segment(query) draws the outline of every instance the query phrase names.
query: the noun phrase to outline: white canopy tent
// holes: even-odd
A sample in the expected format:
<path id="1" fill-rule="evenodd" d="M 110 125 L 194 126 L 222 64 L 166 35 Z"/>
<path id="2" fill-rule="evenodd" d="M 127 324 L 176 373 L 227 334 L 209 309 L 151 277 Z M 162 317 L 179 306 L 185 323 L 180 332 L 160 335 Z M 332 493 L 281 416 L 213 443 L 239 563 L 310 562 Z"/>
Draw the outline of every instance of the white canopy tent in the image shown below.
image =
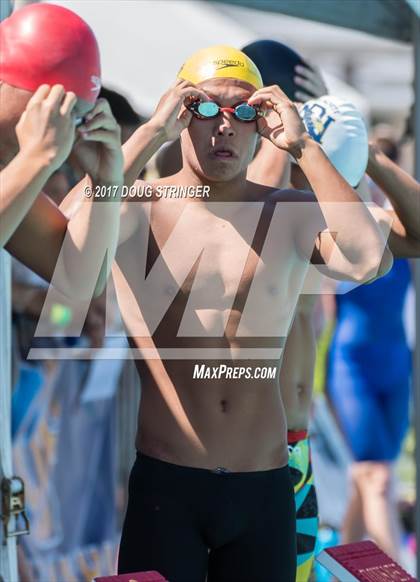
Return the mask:
<path id="1" fill-rule="evenodd" d="M 214 44 L 229 44 L 240 47 L 256 39 L 256 33 L 252 23 L 240 22 L 220 11 L 218 7 L 202 1 L 176 0 L 145 0 L 134 2 L 127 0 L 120 0 L 116 11 L 114 1 L 103 2 L 98 12 L 96 0 L 48 0 L 49 2 L 65 6 L 75 11 L 89 23 L 95 32 L 100 46 L 103 74 L 103 84 L 122 92 L 141 113 L 150 114 L 154 109 L 160 97 L 174 81 L 181 64 L 191 53 L 200 48 Z M 353 101 L 365 114 L 369 117 L 369 105 L 367 100 L 357 91 L 335 76 L 327 73 L 326 78 L 330 91 Z M 112 21 L 112 33 L 110 27 Z"/>
<path id="2" fill-rule="evenodd" d="M 244 8 L 229 4 L 213 3 L 220 11 L 234 22 L 251 27 L 256 38 L 277 40 L 291 47 L 305 58 L 321 68 L 324 74 L 329 73 L 351 85 L 360 93 L 366 96 L 375 119 L 384 118 L 400 126 L 412 102 L 412 56 L 409 44 L 371 36 L 363 32 L 342 28 L 278 13 L 270 13 L 249 8 Z M 327 84 L 331 93 L 335 93 L 335 88 Z"/>

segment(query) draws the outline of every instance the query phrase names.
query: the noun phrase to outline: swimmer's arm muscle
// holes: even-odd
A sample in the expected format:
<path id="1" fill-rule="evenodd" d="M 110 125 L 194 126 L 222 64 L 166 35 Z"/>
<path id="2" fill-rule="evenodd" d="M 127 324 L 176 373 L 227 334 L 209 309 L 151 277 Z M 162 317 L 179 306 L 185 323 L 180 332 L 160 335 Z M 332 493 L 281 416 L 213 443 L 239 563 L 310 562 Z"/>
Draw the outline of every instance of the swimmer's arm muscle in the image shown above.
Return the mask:
<path id="1" fill-rule="evenodd" d="M 410 233 L 408 233 L 406 228 L 395 211 L 390 210 L 386 213 L 393 221 L 392 229 L 389 236 L 388 245 L 393 254 L 397 258 L 420 258 L 420 238 L 413 237 Z"/>
<path id="2" fill-rule="evenodd" d="M 41 189 L 50 176 L 51 172 L 50 165 L 47 159 L 40 156 L 34 156 L 28 155 L 23 152 L 19 152 L 11 162 L 0 172 L 0 238 L 1 248 L 4 247 L 18 227 L 24 217 L 30 209 Z"/>
<path id="3" fill-rule="evenodd" d="M 325 257 L 331 257 L 336 246 L 334 238 L 327 230 L 319 234 L 315 243 L 315 247 L 311 257 L 311 263 L 315 265 L 320 271 L 331 279 L 340 280 L 349 280 L 358 281 L 358 279 L 347 274 L 350 270 L 344 270 L 339 263 L 329 260 L 325 261 Z M 370 283 L 388 273 L 393 264 L 393 255 L 388 245 L 384 249 L 381 260 L 371 278 L 364 278 L 362 282 L 366 283 Z M 385 224 L 383 229 L 386 230 Z"/>
<path id="4" fill-rule="evenodd" d="M 47 281 L 51 281 L 60 249 L 63 242 L 67 226 L 67 219 L 48 196 L 38 191 L 35 201 L 6 245 L 6 249 L 15 257 L 40 276 Z"/>
<path id="5" fill-rule="evenodd" d="M 386 194 L 394 210 L 387 212 L 393 220 L 389 241 L 390 249 L 396 257 L 420 257 L 420 184 L 406 172 L 400 168 L 375 146 L 371 144 L 369 148 L 369 158 L 367 172 L 372 179 L 382 190 Z"/>
<path id="6" fill-rule="evenodd" d="M 192 113 L 186 108 L 184 103 L 186 99 L 195 98 L 207 98 L 206 94 L 188 81 L 177 79 L 176 83 L 162 96 L 150 120 L 137 129 L 127 142 L 123 145 L 124 161 L 125 184 L 129 186 L 133 184 L 150 158 L 165 142 L 177 140 L 181 133 L 189 124 L 192 118 Z"/>
<path id="7" fill-rule="evenodd" d="M 39 87 L 29 100 L 15 128 L 15 132 L 19 149 L 17 154 L 1 173 L 0 178 L 0 234 L 1 248 L 6 244 L 19 226 L 27 213 L 31 208 L 39 193 L 47 180 L 62 163 L 69 153 L 74 139 L 75 130 L 72 115 L 72 111 L 76 103 L 76 95 L 71 92 L 65 93 L 63 85 L 50 86 L 45 84 Z M 33 244 L 31 240 L 27 244 Z"/>
<path id="8" fill-rule="evenodd" d="M 270 187 L 282 189 L 287 188 L 290 181 L 290 165 L 288 153 L 277 148 L 269 139 L 261 138 L 260 146 L 254 158 L 248 167 L 247 180 Z"/>
<path id="9" fill-rule="evenodd" d="M 48 282 L 52 281 L 59 256 L 63 251 L 60 274 L 54 282 L 58 289 L 66 295 L 89 300 L 103 291 L 112 261 L 108 260 L 107 265 L 103 263 L 104 249 L 108 249 L 108 258 L 114 254 L 118 236 L 119 214 L 114 204 L 98 203 L 82 195 L 87 182 L 84 180 L 72 189 L 59 207 L 44 193 L 40 193 L 19 226 L 6 245 L 6 249 L 15 257 Z M 91 276 L 94 271 L 95 282 L 92 291 Z M 66 245 L 64 243 L 67 234 Z"/>
<path id="10" fill-rule="evenodd" d="M 360 282 L 370 281 L 378 275 L 379 269 L 385 270 L 391 267 L 390 257 L 384 258 L 385 240 L 378 225 L 366 206 L 361 201 L 357 194 L 335 169 L 322 151 L 319 145 L 310 139 L 306 139 L 298 163 L 312 187 L 325 222 L 326 228 L 317 238 L 315 256 L 318 255 L 318 260 L 314 260 L 313 243 L 309 250 L 307 237 L 311 225 L 299 224 L 297 230 L 298 246 L 317 266 L 324 274 Z"/>
<path id="11" fill-rule="evenodd" d="M 124 164 L 124 182 L 127 186 L 131 186 L 136 180 L 150 159 L 166 141 L 165 134 L 162 130 L 157 129 L 152 123 L 149 122 L 139 127 L 123 146 Z"/>
<path id="12" fill-rule="evenodd" d="M 39 195 L 7 245 L 8 251 L 66 295 L 88 301 L 103 290 L 115 253 L 118 240 L 120 218 L 119 214 L 120 198 L 120 188 L 123 182 L 123 161 L 120 128 L 113 117 L 108 103 L 100 98 L 83 125 L 84 138 L 77 148 L 81 164 L 87 175 L 68 195 L 73 207 L 67 216 L 63 213 L 64 204 L 61 210 L 44 194 Z M 57 152 L 63 145 L 71 146 L 74 139 L 74 126 L 67 110 L 59 112 L 62 118 L 53 120 L 57 126 L 55 141 L 44 147 L 37 146 L 36 150 L 45 152 L 51 173 L 68 152 L 64 151 L 62 158 L 57 160 Z M 30 115 L 24 113 L 16 129 L 21 141 L 25 133 L 33 133 L 40 123 L 35 120 L 30 123 Z M 99 186 L 109 193 L 108 199 L 96 202 L 93 194 Z M 64 91 L 58 86 L 50 91 L 57 100 Z M 66 100 L 74 105 L 76 98 L 72 93 Z M 67 134 L 57 121 L 67 123 Z"/>

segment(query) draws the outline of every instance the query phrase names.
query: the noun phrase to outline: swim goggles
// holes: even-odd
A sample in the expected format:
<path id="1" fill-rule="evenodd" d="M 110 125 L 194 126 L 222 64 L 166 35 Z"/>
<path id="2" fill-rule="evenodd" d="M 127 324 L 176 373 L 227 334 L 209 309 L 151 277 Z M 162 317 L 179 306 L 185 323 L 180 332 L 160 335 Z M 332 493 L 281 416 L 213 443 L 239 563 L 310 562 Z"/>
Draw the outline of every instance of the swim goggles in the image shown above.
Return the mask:
<path id="1" fill-rule="evenodd" d="M 196 100 L 186 106 L 193 114 L 193 115 L 199 119 L 211 119 L 217 117 L 222 112 L 230 112 L 238 121 L 247 122 L 255 121 L 260 116 L 264 116 L 264 112 L 259 109 L 244 102 L 239 104 L 234 107 L 220 107 L 216 102 L 210 101 L 202 101 Z"/>
<path id="2" fill-rule="evenodd" d="M 85 124 L 86 121 L 85 117 L 75 117 L 74 120 L 74 124 L 76 128 L 77 128 Z"/>

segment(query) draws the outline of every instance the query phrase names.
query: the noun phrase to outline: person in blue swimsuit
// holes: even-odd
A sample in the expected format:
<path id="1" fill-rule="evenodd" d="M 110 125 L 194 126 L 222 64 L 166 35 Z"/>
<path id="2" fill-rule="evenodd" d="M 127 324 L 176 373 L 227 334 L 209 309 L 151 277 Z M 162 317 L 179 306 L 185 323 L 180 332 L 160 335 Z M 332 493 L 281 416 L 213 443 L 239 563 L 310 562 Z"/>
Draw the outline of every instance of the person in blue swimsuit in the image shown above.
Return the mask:
<path id="1" fill-rule="evenodd" d="M 343 526 L 343 544 L 361 540 L 366 532 L 372 538 L 392 557 L 398 558 L 399 530 L 396 506 L 393 500 L 392 484 L 393 466 L 399 454 L 409 421 L 410 376 L 411 372 L 411 352 L 407 343 L 403 321 L 404 302 L 411 279 L 410 268 L 407 259 L 397 259 L 389 273 L 371 284 L 366 284 L 353 289 L 353 283 L 341 282 L 337 285 L 336 304 L 336 326 L 330 350 L 327 382 L 329 397 L 344 435 L 354 458 L 350 471 L 350 498 Z"/>

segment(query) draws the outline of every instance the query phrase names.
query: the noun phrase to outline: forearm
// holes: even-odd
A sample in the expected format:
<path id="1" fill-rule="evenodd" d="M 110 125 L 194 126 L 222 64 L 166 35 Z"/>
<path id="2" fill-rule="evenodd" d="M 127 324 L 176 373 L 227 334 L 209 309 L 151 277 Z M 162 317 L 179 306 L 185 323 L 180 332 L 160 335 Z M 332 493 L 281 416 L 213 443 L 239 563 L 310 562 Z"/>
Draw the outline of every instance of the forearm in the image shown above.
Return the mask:
<path id="1" fill-rule="evenodd" d="M 163 131 L 156 128 L 149 122 L 139 127 L 123 146 L 124 162 L 124 183 L 129 186 L 134 183 L 150 159 L 166 141 Z"/>
<path id="2" fill-rule="evenodd" d="M 80 298 L 91 299 L 92 295 L 99 295 L 103 290 L 110 271 L 118 243 L 120 219 L 120 196 L 121 184 L 92 184 L 87 177 L 80 184 L 73 189 L 60 207 L 68 216 L 66 235 L 61 248 L 56 279 L 52 283 L 67 294 L 74 293 Z M 115 195 L 104 199 L 91 197 L 86 197 L 85 192 L 87 186 L 92 189 L 108 187 Z"/>
<path id="3" fill-rule="evenodd" d="M 408 234 L 415 239 L 420 240 L 420 184 L 406 172 L 400 168 L 378 149 L 374 146 L 370 146 L 369 151 L 369 158 L 367 172 L 374 182 L 379 186 L 389 199 L 395 212 Z"/>
<path id="4" fill-rule="evenodd" d="M 1 248 L 5 245 L 22 221 L 34 202 L 51 173 L 51 168 L 47 160 L 39 156 L 25 154 L 20 152 L 0 174 L 0 242 Z"/>
<path id="5" fill-rule="evenodd" d="M 267 139 L 262 139 L 260 147 L 248 168 L 247 179 L 252 182 L 275 188 L 287 188 L 290 182 L 290 164 L 288 154 L 284 151 L 279 149 Z"/>
<path id="6" fill-rule="evenodd" d="M 356 192 L 341 176 L 334 168 L 317 143 L 308 139 L 303 148 L 298 163 L 311 185 L 318 202 L 325 221 L 326 227 L 330 233 L 335 233 L 335 244 L 339 251 L 337 260 L 338 270 L 342 268 L 349 275 L 357 279 L 371 276 L 375 274 L 381 260 L 385 243 L 380 229 L 367 207 L 361 201 Z"/>

